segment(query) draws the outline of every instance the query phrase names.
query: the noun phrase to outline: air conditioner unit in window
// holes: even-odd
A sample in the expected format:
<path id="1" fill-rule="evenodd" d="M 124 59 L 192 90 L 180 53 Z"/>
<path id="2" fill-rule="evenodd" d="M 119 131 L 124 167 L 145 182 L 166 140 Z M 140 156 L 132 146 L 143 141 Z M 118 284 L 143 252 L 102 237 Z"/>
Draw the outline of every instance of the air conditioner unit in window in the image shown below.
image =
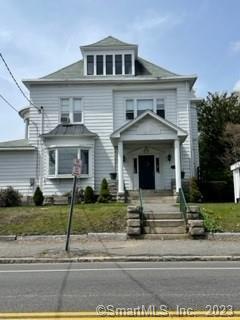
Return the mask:
<path id="1" fill-rule="evenodd" d="M 67 124 L 70 123 L 70 118 L 68 117 L 61 117 L 61 123 Z"/>

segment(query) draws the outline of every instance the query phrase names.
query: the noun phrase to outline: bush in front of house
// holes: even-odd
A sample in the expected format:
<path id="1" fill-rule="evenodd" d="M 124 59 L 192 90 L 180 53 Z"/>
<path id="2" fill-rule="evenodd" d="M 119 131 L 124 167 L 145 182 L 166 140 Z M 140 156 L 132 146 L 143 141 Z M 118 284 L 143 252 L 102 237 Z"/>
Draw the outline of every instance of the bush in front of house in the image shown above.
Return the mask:
<path id="1" fill-rule="evenodd" d="M 85 189 L 84 196 L 84 202 L 87 203 L 92 203 L 96 202 L 94 200 L 94 192 L 91 186 L 87 186 Z"/>
<path id="2" fill-rule="evenodd" d="M 104 178 L 101 183 L 100 194 L 98 198 L 98 202 L 104 203 L 108 203 L 106 202 L 110 201 L 111 197 L 109 190 L 108 183 L 106 179 Z"/>
<path id="3" fill-rule="evenodd" d="M 42 192 L 39 186 L 38 186 L 35 191 L 33 196 L 33 200 L 36 206 L 41 206 L 43 205 L 44 197 Z"/>
<path id="4" fill-rule="evenodd" d="M 11 186 L 5 189 L 0 190 L 0 207 L 11 207 L 20 206 L 21 204 L 21 194 L 16 190 L 12 187 Z"/>
<path id="5" fill-rule="evenodd" d="M 189 185 L 189 201 L 194 203 L 197 202 L 201 202 L 202 200 L 202 195 L 199 189 L 198 182 L 196 177 L 192 177 L 190 180 Z"/>

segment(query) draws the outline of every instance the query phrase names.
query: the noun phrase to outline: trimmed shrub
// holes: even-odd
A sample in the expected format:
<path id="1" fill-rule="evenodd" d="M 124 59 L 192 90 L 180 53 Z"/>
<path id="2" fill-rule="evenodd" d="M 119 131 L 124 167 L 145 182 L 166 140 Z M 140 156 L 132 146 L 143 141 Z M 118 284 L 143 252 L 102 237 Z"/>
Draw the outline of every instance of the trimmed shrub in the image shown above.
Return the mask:
<path id="1" fill-rule="evenodd" d="M 201 202 L 202 200 L 202 195 L 200 191 L 198 186 L 198 182 L 196 177 L 192 177 L 190 180 L 189 185 L 189 201 L 194 203 L 195 202 Z"/>
<path id="2" fill-rule="evenodd" d="M 91 186 L 87 186 L 85 189 L 84 196 L 84 202 L 87 203 L 94 203 L 94 192 Z"/>
<path id="3" fill-rule="evenodd" d="M 8 187 L 8 188 L 0 190 L 0 207 L 11 207 L 20 206 L 21 204 L 21 195 L 18 191 L 11 187 Z"/>
<path id="4" fill-rule="evenodd" d="M 38 186 L 35 191 L 33 196 L 33 200 L 36 206 L 41 206 L 43 205 L 44 197 L 42 192 L 39 186 Z"/>
<path id="5" fill-rule="evenodd" d="M 101 185 L 100 194 L 98 200 L 98 202 L 104 203 L 108 202 L 111 198 L 111 195 L 110 194 L 107 180 L 104 178 L 102 181 Z"/>

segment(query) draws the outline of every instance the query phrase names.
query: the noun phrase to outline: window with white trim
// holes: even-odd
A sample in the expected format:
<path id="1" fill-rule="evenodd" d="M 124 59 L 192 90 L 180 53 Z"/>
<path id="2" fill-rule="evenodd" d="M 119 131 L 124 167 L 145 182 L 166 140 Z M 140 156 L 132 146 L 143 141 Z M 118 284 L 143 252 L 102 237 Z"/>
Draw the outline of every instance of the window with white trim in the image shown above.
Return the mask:
<path id="1" fill-rule="evenodd" d="M 132 55 L 130 54 L 125 54 L 124 57 L 125 70 L 125 74 L 132 74 Z"/>
<path id="2" fill-rule="evenodd" d="M 94 73 L 94 55 L 88 55 L 87 58 L 87 75 L 93 75 Z"/>
<path id="3" fill-rule="evenodd" d="M 49 150 L 49 165 L 48 170 L 49 176 L 61 176 L 68 175 L 66 176 L 72 175 L 73 165 L 75 159 L 81 159 L 82 163 L 82 166 L 81 175 L 89 175 L 89 149 L 76 147 L 60 147 L 62 148 L 58 148 Z"/>
<path id="4" fill-rule="evenodd" d="M 80 98 L 61 98 L 60 102 L 61 112 L 60 122 L 64 124 L 71 123 L 82 123 L 83 121 L 82 101 L 82 99 Z"/>
<path id="5" fill-rule="evenodd" d="M 115 55 L 115 73 L 116 75 L 121 74 L 122 74 L 122 55 Z"/>
<path id="6" fill-rule="evenodd" d="M 157 115 L 163 118 L 165 118 L 165 110 L 164 99 L 159 99 L 161 98 L 157 99 L 156 100 L 156 111 Z"/>
<path id="7" fill-rule="evenodd" d="M 96 72 L 97 70 L 97 75 L 103 75 L 103 55 L 97 55 L 96 58 L 97 68 Z"/>
<path id="8" fill-rule="evenodd" d="M 134 119 L 134 100 L 132 99 L 127 99 L 126 102 L 126 120 L 130 120 Z"/>
<path id="9" fill-rule="evenodd" d="M 147 110 L 149 110 L 153 111 L 153 99 L 137 99 L 137 116 L 141 115 L 143 113 Z"/>

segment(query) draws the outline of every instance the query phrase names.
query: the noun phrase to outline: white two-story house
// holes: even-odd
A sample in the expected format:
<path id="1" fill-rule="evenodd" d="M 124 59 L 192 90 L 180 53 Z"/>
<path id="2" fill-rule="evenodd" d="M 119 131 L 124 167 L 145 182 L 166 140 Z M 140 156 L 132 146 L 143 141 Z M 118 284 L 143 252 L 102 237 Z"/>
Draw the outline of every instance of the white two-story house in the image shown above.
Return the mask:
<path id="1" fill-rule="evenodd" d="M 199 100 L 194 95 L 193 86 L 197 78 L 193 75 L 184 76 L 173 73 L 139 57 L 137 45 L 126 43 L 112 37 L 108 37 L 91 45 L 81 46 L 82 59 L 62 69 L 41 78 L 23 80 L 24 85 L 28 88 L 33 105 L 29 105 L 19 112 L 26 125 L 25 139 L 0 143 L 0 189 L 11 185 L 25 195 L 32 195 L 38 184 L 45 195 L 59 195 L 71 191 L 73 160 L 79 157 L 82 161 L 82 173 L 78 181 L 80 189 L 90 185 L 98 192 L 103 177 L 109 179 L 109 173 L 117 173 L 118 194 L 122 193 L 126 190 L 150 189 L 161 190 L 178 190 L 181 186 L 181 180 L 195 176 L 199 165 L 197 117 L 196 105 Z"/>

